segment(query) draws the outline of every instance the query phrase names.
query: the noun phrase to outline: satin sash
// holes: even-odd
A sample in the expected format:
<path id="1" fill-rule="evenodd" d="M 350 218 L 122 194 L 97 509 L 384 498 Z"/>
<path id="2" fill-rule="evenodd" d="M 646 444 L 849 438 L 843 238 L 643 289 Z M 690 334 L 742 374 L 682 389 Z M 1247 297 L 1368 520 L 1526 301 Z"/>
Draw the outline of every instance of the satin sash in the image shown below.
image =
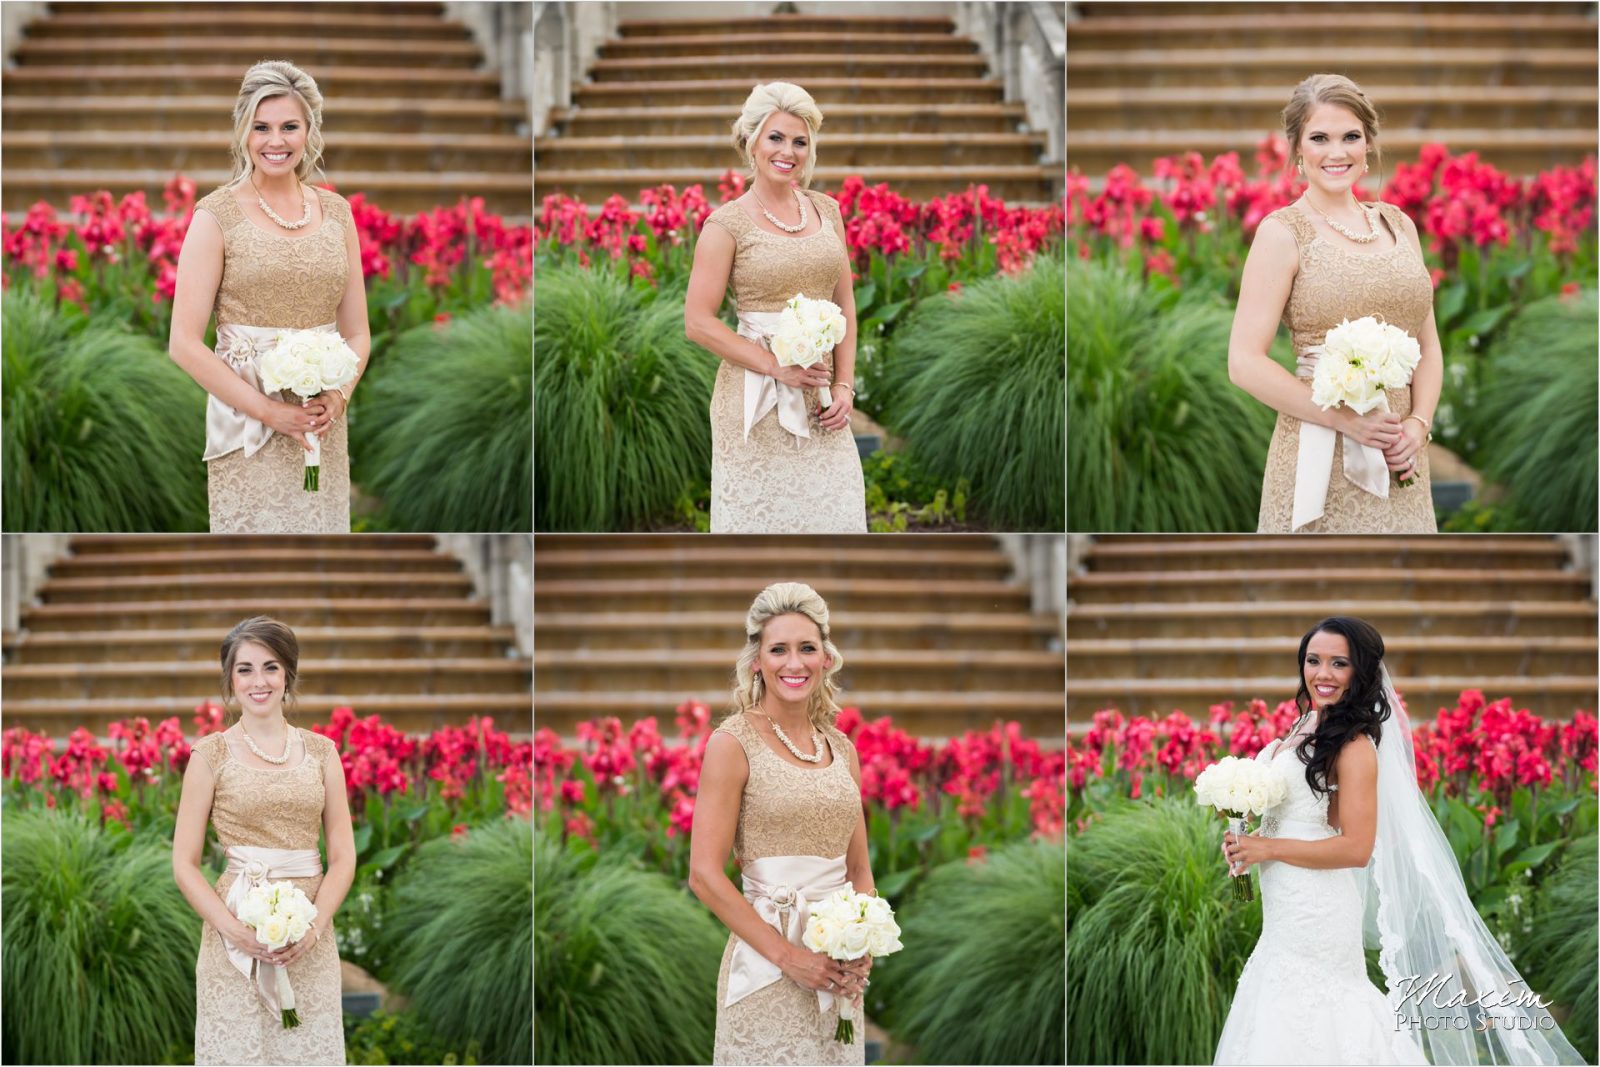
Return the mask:
<path id="1" fill-rule="evenodd" d="M 273 435 L 274 431 L 260 422 L 229 406 L 213 395 L 208 397 L 206 421 L 206 447 L 203 460 L 209 461 L 243 448 L 247 457 L 255 455 Z M 261 391 L 257 361 L 287 329 L 235 324 L 218 324 L 214 353 L 227 362 L 237 375 L 256 390 Z M 337 323 L 331 323 L 311 328 L 317 332 L 337 332 Z"/>
<path id="2" fill-rule="evenodd" d="M 845 855 L 830 859 L 813 856 L 775 856 L 752 861 L 743 867 L 742 880 L 745 896 L 763 920 L 774 927 L 792 944 L 804 949 L 803 938 L 812 904 L 842 889 L 853 888 L 846 878 Z M 742 940 L 736 939 L 729 970 L 725 1006 L 730 1006 L 747 996 L 778 981 L 782 976 L 781 969 Z M 819 1010 L 825 1014 L 833 1007 L 834 995 L 824 990 L 817 990 Z"/>
<path id="3" fill-rule="evenodd" d="M 1300 428 L 1291 530 L 1298 530 L 1323 516 L 1332 472 L 1334 446 L 1339 433 L 1330 427 L 1303 421 Z M 1358 487 L 1380 498 L 1387 499 L 1390 491 L 1390 473 L 1382 452 L 1377 448 L 1362 444 L 1347 434 L 1344 437 L 1343 466 L 1345 477 Z M 1297 357 L 1297 377 L 1309 380 L 1313 375 L 1320 349 L 1313 348 Z M 1389 411 L 1386 396 L 1375 410 Z"/>
<path id="4" fill-rule="evenodd" d="M 785 384 L 770 376 L 746 369 L 744 373 L 744 437 L 747 441 L 751 428 L 776 407 L 780 426 L 797 438 L 809 438 L 808 413 L 803 391 Z M 772 339 L 779 327 L 782 312 L 739 312 L 737 334 L 754 341 L 770 351 Z M 830 390 L 825 387 L 818 391 L 824 398 L 825 407 L 832 404 Z"/>
<path id="5" fill-rule="evenodd" d="M 224 850 L 229 861 L 224 873 L 237 875 L 225 898 L 225 904 L 236 917 L 250 889 L 266 882 L 286 879 L 314 877 L 323 874 L 320 855 L 317 849 L 299 850 L 235 845 Z M 254 980 L 259 994 L 270 1009 L 277 1013 L 280 1009 L 278 988 L 281 968 L 255 959 L 224 937 L 223 942 L 231 962 L 245 976 Z M 287 988 L 287 975 L 282 975 L 282 985 Z"/>

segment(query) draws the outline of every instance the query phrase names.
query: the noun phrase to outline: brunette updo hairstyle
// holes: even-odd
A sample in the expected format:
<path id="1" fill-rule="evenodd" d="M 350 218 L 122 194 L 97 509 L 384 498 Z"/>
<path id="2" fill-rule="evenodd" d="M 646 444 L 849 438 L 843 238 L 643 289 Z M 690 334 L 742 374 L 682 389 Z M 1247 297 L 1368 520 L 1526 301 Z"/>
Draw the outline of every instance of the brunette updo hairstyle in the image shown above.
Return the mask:
<path id="1" fill-rule="evenodd" d="M 298 640 L 290 627 L 270 617 L 256 616 L 239 623 L 231 629 L 223 640 L 220 651 L 222 695 L 231 709 L 237 699 L 231 678 L 239 648 L 244 642 L 254 642 L 267 648 L 282 666 L 285 673 L 284 704 L 286 709 L 295 697 L 298 671 Z"/>
<path id="2" fill-rule="evenodd" d="M 1315 731 L 1299 743 L 1295 751 L 1306 768 L 1306 781 L 1315 794 L 1329 794 L 1328 775 L 1344 745 L 1364 734 L 1370 736 L 1375 744 L 1381 742 L 1382 725 L 1392 714 L 1382 683 L 1382 661 L 1386 647 L 1379 632 L 1364 620 L 1351 617 L 1330 617 L 1318 623 L 1301 638 L 1298 652 L 1299 684 L 1294 702 L 1302 715 L 1314 710 L 1314 704 L 1305 680 L 1305 664 L 1309 642 L 1318 632 L 1342 635 L 1348 643 L 1352 668 L 1351 683 L 1340 700 L 1324 709 Z"/>
<path id="3" fill-rule="evenodd" d="M 1381 147 L 1378 141 L 1380 125 L 1378 112 L 1357 84 L 1344 75 L 1323 73 L 1311 75 L 1298 84 L 1282 113 L 1283 130 L 1288 142 L 1291 163 L 1299 154 L 1301 136 L 1310 113 L 1318 104 L 1330 104 L 1347 109 L 1361 122 L 1373 161 L 1381 171 Z"/>
<path id="4" fill-rule="evenodd" d="M 843 665 L 843 657 L 831 640 L 829 624 L 829 609 L 822 597 L 807 584 L 795 582 L 781 582 L 769 586 L 756 597 L 749 610 L 745 623 L 746 641 L 736 663 L 731 716 L 760 705 L 765 683 L 756 668 L 766 623 L 777 616 L 788 614 L 802 614 L 818 627 L 824 653 L 833 661 L 809 700 L 808 716 L 813 726 L 820 730 L 832 725 L 841 710 L 834 699 L 840 690 L 834 679 Z"/>

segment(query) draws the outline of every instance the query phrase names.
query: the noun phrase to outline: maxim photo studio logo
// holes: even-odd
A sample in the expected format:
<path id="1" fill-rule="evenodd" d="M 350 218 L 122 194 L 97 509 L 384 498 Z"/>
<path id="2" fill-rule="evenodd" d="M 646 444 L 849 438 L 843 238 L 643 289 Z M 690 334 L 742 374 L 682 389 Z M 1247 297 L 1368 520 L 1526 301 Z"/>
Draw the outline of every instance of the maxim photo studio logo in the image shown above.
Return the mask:
<path id="1" fill-rule="evenodd" d="M 1490 1030 L 1553 1030 L 1557 1025 L 1547 1011 L 1548 1003 L 1523 986 L 1520 979 L 1503 989 L 1490 987 L 1471 995 L 1458 987 L 1451 993 L 1455 977 L 1432 974 L 1425 978 L 1414 975 L 1400 978 L 1390 998 L 1396 1015 L 1396 1029 L 1452 1030 L 1484 1032 Z"/>

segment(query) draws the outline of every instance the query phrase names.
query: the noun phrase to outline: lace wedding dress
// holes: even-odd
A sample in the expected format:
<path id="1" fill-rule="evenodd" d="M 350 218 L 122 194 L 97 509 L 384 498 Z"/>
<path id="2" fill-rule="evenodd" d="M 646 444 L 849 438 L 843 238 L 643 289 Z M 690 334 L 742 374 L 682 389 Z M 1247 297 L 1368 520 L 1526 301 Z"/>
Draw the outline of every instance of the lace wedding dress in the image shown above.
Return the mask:
<path id="1" fill-rule="evenodd" d="M 1318 870 L 1270 860 L 1259 865 L 1263 920 L 1261 936 L 1244 967 L 1215 1056 L 1214 1064 L 1425 1064 L 1429 1062 L 1405 1029 L 1398 1029 L 1385 995 L 1368 979 L 1363 951 L 1363 896 L 1356 869 Z M 1258 754 L 1257 762 L 1269 762 L 1288 782 L 1289 798 L 1264 814 L 1260 835 L 1301 840 L 1321 840 L 1338 834 L 1327 822 L 1329 797 L 1313 794 L 1295 750 L 1297 740 L 1276 742 Z"/>

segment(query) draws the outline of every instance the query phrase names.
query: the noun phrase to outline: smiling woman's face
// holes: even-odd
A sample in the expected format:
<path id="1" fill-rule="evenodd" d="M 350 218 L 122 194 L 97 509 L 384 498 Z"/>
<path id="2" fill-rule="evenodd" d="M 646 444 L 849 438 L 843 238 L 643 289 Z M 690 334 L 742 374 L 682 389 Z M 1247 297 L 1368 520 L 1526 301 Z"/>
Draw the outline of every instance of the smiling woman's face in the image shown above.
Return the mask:
<path id="1" fill-rule="evenodd" d="M 804 120 L 787 112 L 777 111 L 770 116 L 752 146 L 757 175 L 764 175 L 773 182 L 783 184 L 799 180 L 810 151 L 810 132 Z"/>
<path id="2" fill-rule="evenodd" d="M 812 695 L 821 684 L 832 659 L 825 652 L 819 628 L 809 617 L 797 612 L 773 617 L 764 625 L 757 665 L 762 676 L 765 690 L 783 705 L 797 706 L 803 711 Z"/>
<path id="3" fill-rule="evenodd" d="M 304 155 L 307 137 L 307 121 L 298 100 L 290 95 L 267 98 L 258 106 L 251 128 L 248 144 L 253 163 L 264 175 L 275 177 L 291 173 Z"/>
<path id="4" fill-rule="evenodd" d="M 1316 105 L 1307 117 L 1297 150 L 1302 158 L 1307 181 L 1329 195 L 1339 195 L 1351 188 L 1362 175 L 1369 144 L 1362 123 L 1356 115 L 1344 107 L 1327 103 Z"/>
<path id="5" fill-rule="evenodd" d="M 1312 635 L 1307 647 L 1303 668 L 1305 684 L 1315 706 L 1324 708 L 1344 698 L 1353 678 L 1354 668 L 1347 639 L 1342 634 L 1320 631 Z"/>

